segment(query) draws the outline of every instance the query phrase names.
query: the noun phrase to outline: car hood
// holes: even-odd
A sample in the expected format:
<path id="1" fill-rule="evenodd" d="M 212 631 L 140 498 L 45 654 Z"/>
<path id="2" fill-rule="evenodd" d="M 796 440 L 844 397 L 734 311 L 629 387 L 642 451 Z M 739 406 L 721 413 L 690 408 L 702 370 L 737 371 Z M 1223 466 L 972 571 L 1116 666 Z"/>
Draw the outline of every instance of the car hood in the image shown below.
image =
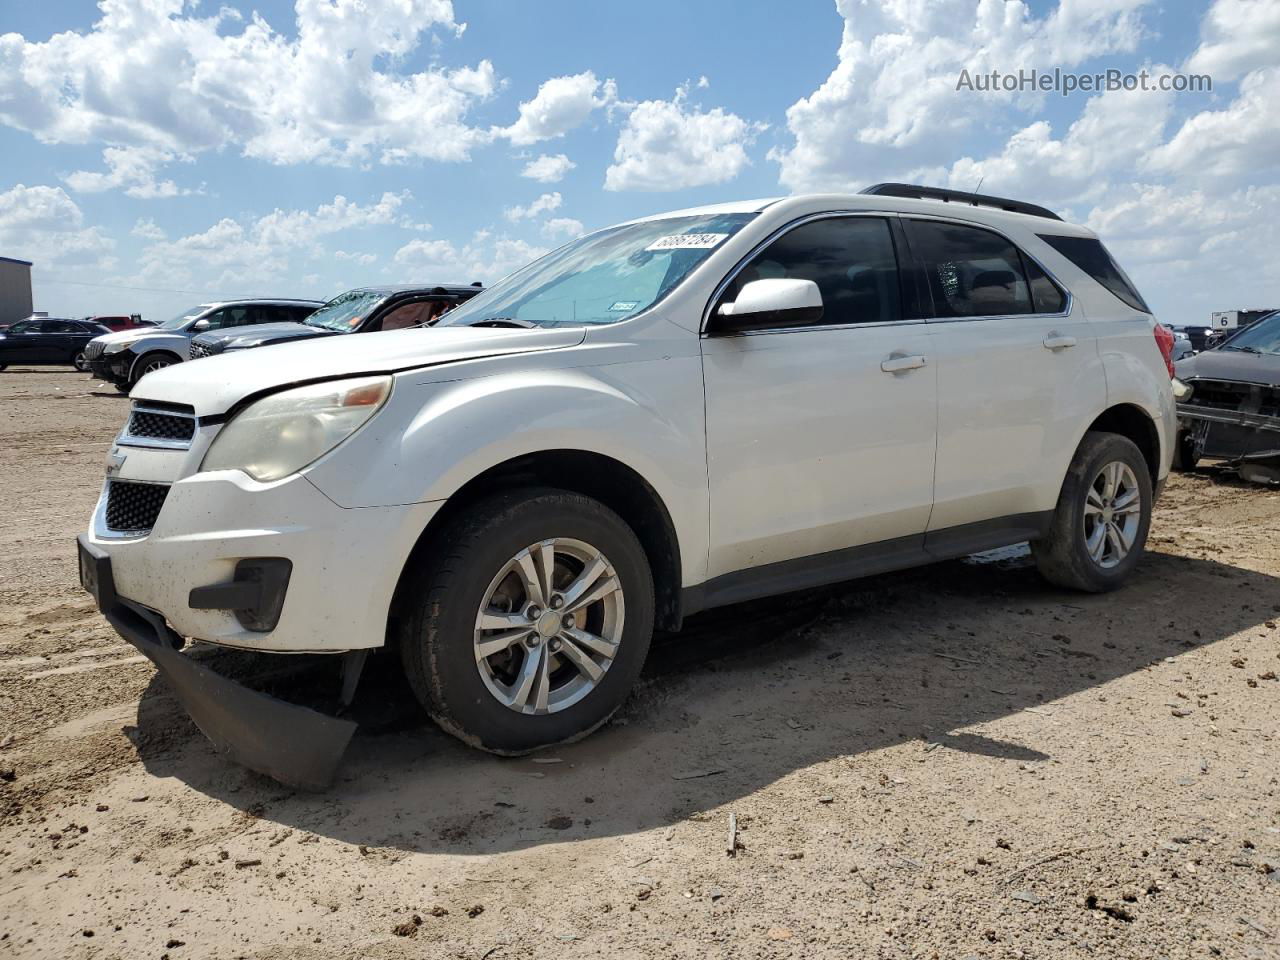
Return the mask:
<path id="1" fill-rule="evenodd" d="M 1213 349 L 1182 360 L 1175 364 L 1176 375 L 1181 379 L 1188 380 L 1198 378 L 1280 385 L 1280 354 L 1257 354 L 1236 350 Z"/>
<path id="2" fill-rule="evenodd" d="M 212 356 L 195 363 L 175 365 L 146 375 L 132 391 L 132 398 L 192 405 L 198 417 L 223 414 L 244 397 L 297 383 L 376 373 L 388 373 L 471 360 L 572 347 L 584 341 L 586 330 L 582 327 L 551 330 L 453 327 L 421 328 L 348 337 L 327 337 Z"/>
<path id="3" fill-rule="evenodd" d="M 108 344 L 116 342 L 127 342 L 146 337 L 185 339 L 185 335 L 179 332 L 158 329 L 153 327 L 133 327 L 100 335 L 94 338 L 93 342 Z"/>
<path id="4" fill-rule="evenodd" d="M 304 337 L 333 335 L 340 332 L 301 323 L 285 322 L 257 325 L 244 329 L 201 334 L 197 339 L 201 343 L 222 343 L 228 346 L 245 347 L 267 342 Z"/>

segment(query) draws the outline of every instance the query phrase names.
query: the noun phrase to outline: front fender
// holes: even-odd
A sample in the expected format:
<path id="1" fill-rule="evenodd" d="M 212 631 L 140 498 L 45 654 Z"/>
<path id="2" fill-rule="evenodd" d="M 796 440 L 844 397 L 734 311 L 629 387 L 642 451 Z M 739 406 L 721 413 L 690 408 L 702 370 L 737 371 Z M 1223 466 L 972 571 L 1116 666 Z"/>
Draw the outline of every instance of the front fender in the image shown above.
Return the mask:
<path id="1" fill-rule="evenodd" d="M 561 369 L 512 370 L 491 376 L 450 382 L 415 383 L 410 375 L 398 376 L 388 406 L 348 442 L 307 470 L 308 479 L 343 507 L 380 506 L 446 500 L 484 471 L 518 457 L 550 450 L 584 450 L 608 456 L 631 468 L 651 485 L 666 506 L 678 535 L 685 581 L 696 582 L 704 574 L 707 544 L 707 483 L 701 365 L 696 355 Z"/>

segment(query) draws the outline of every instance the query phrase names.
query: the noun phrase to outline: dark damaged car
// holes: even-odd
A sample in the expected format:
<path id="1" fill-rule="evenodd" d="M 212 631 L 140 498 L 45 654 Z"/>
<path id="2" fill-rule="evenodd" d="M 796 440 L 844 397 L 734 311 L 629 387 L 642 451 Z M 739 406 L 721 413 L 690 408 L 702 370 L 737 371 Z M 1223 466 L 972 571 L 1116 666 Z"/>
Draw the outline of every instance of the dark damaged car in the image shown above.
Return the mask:
<path id="1" fill-rule="evenodd" d="M 452 308 L 481 292 L 481 284 L 466 285 L 416 284 L 356 288 L 339 295 L 300 322 L 262 324 L 249 329 L 211 332 L 199 335 L 192 340 L 190 352 L 193 359 L 277 344 L 345 334 L 386 331 L 431 325 Z"/>
<path id="2" fill-rule="evenodd" d="M 1221 459 L 1238 468 L 1242 478 L 1263 482 L 1280 482 L 1280 311 L 1274 312 L 1234 336 L 1218 347 L 1177 363 L 1174 386 L 1179 422 L 1176 466 L 1189 471 L 1203 458 Z"/>

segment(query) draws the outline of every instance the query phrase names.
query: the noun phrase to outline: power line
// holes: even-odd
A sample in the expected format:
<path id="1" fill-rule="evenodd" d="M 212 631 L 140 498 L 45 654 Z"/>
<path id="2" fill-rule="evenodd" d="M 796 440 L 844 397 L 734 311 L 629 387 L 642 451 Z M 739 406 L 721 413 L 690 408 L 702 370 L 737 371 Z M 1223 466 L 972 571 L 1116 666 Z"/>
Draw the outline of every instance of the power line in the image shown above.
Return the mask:
<path id="1" fill-rule="evenodd" d="M 81 281 L 44 279 L 37 274 L 36 279 L 40 282 L 55 285 L 74 285 L 103 288 L 118 289 L 146 292 L 163 292 L 199 295 L 209 295 L 213 292 L 207 289 L 201 290 L 195 290 L 172 288 L 148 287 L 106 283 Z"/>

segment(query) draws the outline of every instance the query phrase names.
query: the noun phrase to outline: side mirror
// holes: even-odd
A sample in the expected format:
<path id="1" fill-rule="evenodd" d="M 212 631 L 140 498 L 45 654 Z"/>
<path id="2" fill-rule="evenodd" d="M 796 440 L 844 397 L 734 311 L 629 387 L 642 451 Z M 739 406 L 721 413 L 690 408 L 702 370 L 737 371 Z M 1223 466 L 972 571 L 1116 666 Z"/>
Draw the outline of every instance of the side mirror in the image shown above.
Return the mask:
<path id="1" fill-rule="evenodd" d="M 822 297 L 817 285 L 812 280 L 775 278 L 752 281 L 744 286 L 733 303 L 723 303 L 709 320 L 708 332 L 715 334 L 731 334 L 743 331 L 812 325 L 820 321 L 823 315 Z"/>
<path id="2" fill-rule="evenodd" d="M 193 325 L 191 329 L 195 332 L 202 332 L 210 329 L 210 322 L 208 318 L 202 318 Z"/>

